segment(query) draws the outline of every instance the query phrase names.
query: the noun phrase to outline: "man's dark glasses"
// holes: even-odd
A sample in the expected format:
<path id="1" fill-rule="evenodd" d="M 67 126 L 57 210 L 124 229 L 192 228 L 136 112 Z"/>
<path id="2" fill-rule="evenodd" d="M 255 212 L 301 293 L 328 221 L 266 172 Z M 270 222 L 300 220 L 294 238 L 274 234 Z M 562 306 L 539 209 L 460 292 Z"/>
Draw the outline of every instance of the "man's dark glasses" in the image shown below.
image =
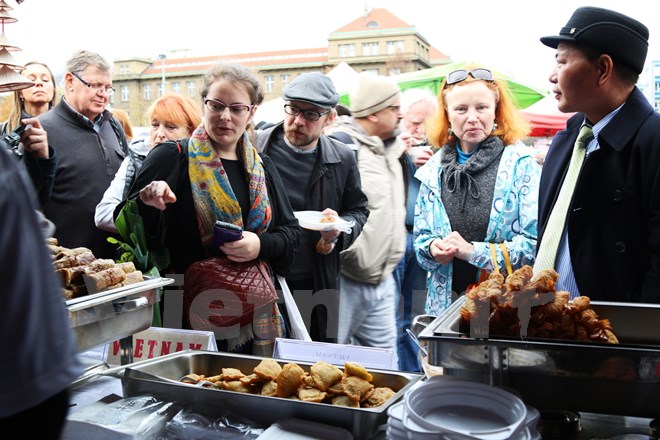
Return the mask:
<path id="1" fill-rule="evenodd" d="M 450 85 L 458 83 L 467 79 L 470 74 L 476 79 L 490 81 L 494 80 L 493 74 L 490 70 L 483 68 L 475 68 L 477 69 L 469 70 L 461 69 L 453 71 L 447 75 L 446 85 Z"/>

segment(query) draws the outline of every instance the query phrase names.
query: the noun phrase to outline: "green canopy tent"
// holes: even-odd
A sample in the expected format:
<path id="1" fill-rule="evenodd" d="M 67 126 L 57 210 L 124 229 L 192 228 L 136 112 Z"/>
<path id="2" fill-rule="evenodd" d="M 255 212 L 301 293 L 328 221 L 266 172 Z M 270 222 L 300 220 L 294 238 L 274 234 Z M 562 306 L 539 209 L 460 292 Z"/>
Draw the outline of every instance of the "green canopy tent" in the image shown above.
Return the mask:
<path id="1" fill-rule="evenodd" d="M 390 77 L 398 83 L 402 91 L 413 88 L 426 88 L 437 94 L 447 74 L 455 70 L 460 69 L 469 64 L 474 64 L 476 63 L 459 62 L 422 70 L 395 75 Z M 549 95 L 548 91 L 543 90 L 530 86 L 524 84 L 512 78 L 497 71 L 492 70 L 496 78 L 505 80 L 519 108 L 524 109 L 539 101 Z M 341 92 L 340 103 L 350 108 L 349 91 Z"/>

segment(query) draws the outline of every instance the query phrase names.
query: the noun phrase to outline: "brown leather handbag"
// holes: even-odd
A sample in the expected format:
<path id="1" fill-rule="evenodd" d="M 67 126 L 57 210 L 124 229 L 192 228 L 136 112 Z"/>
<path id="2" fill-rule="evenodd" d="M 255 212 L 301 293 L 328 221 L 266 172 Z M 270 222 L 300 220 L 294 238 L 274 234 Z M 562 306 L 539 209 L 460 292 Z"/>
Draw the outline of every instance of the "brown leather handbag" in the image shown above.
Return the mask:
<path id="1" fill-rule="evenodd" d="M 265 261 L 255 260 L 248 262 L 234 262 L 222 256 L 210 258 L 191 264 L 185 273 L 183 303 L 184 325 L 195 330 L 212 330 L 216 327 L 225 327 L 248 324 L 252 321 L 255 311 L 259 312 L 277 300 L 278 296 L 274 286 L 269 264 Z"/>

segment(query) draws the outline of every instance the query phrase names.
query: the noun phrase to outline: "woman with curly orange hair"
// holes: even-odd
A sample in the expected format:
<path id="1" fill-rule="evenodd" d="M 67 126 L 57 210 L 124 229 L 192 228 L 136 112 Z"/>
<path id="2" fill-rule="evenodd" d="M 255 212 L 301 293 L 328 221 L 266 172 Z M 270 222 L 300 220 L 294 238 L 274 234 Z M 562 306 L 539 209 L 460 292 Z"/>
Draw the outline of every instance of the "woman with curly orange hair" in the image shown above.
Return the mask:
<path id="1" fill-rule="evenodd" d="M 472 65 L 448 74 L 438 95 L 439 111 L 427 121 L 427 135 L 431 144 L 441 148 L 415 175 L 422 185 L 417 199 L 414 229 L 416 254 L 420 265 L 428 271 L 426 309 L 429 314 L 440 315 L 451 303 L 453 297 L 464 292 L 469 285 L 477 282 L 481 269 L 507 268 L 507 260 L 515 268 L 533 264 L 536 245 L 538 188 L 541 170 L 531 154 L 532 150 L 519 141 L 530 132 L 530 126 L 515 106 L 506 82 L 498 79 L 489 69 Z"/>

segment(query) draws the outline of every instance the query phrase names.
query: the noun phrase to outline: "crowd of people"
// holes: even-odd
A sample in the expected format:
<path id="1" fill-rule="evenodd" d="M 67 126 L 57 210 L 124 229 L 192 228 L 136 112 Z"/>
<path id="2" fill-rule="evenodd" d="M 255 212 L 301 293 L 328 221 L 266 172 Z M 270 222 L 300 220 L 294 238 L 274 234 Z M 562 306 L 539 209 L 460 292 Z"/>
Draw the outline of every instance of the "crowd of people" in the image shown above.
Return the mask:
<path id="1" fill-rule="evenodd" d="M 531 128 L 517 110 L 506 82 L 485 66 L 471 65 L 446 75 L 436 96 L 425 89 L 402 91 L 391 78 L 362 72 L 346 108 L 338 107 L 339 97 L 331 80 L 320 72 L 302 73 L 285 87 L 281 123 L 255 130 L 254 115 L 264 96 L 257 76 L 246 66 L 228 63 L 215 64 L 205 74 L 198 102 L 176 94 L 164 94 L 146 111 L 151 127 L 147 139 L 132 139 L 130 123 L 108 107 L 113 90 L 111 65 L 97 52 L 77 50 L 66 63 L 62 98 L 57 100 L 54 74 L 43 63 L 29 62 L 22 71 L 35 85 L 13 93 L 12 113 L 3 127 L 0 178 L 3 182 L 0 245 L 11 278 L 3 296 L 3 328 L 17 338 L 3 338 L 2 351 L 10 354 L 0 399 L 0 429 L 20 426 L 47 412 L 56 439 L 68 399 L 65 387 L 80 374 L 61 298 L 37 220 L 44 215 L 62 247 L 88 247 L 97 258 L 117 258 L 115 221 L 130 202 L 137 205 L 150 251 L 169 253 L 168 274 L 184 274 L 202 260 L 220 255 L 234 262 L 263 261 L 291 291 L 315 341 L 377 347 L 393 351 L 401 370 L 420 371 L 417 349 L 406 333 L 417 314 L 441 315 L 457 297 L 493 270 L 511 271 L 526 265 L 559 272 L 558 289 L 597 300 L 660 303 L 660 118 L 635 85 L 645 63 L 649 34 L 641 22 L 609 9 L 578 7 L 558 35 L 540 38 L 543 44 L 555 49 L 556 64 L 549 77 L 560 111 L 576 113 L 555 138 L 542 168 L 534 159 L 532 149 L 521 143 Z M 219 350 L 269 356 L 275 336 L 287 336 L 287 311 L 277 300 L 240 327 L 237 334 L 218 338 Z M 310 210 L 351 225 L 349 231 L 336 225 L 327 229 L 302 229 L 294 213 Z M 214 244 L 214 228 L 218 221 L 241 229 L 241 239 Z M 8 143 L 5 136 L 23 125 L 19 144 Z M 181 326 L 194 328 L 184 307 Z M 184 290 L 184 305 L 193 301 Z"/>

